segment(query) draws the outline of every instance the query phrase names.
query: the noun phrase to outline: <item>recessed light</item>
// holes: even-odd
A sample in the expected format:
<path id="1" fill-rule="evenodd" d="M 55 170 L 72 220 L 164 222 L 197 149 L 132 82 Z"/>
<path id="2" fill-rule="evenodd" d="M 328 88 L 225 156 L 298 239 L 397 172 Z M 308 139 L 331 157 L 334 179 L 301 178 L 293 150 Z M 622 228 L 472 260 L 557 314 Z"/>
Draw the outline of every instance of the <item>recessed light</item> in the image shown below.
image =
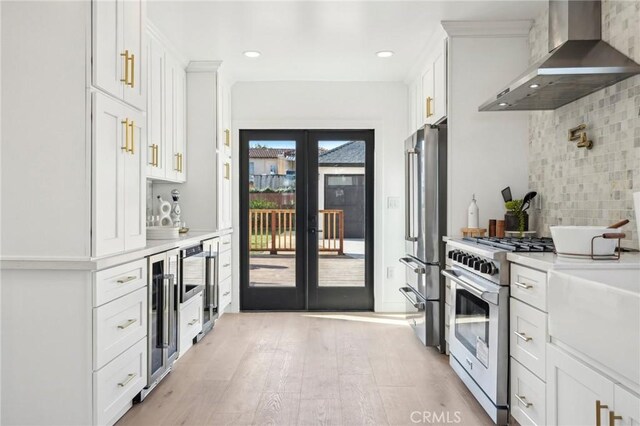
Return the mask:
<path id="1" fill-rule="evenodd" d="M 503 107 L 508 106 L 508 103 L 504 102 L 500 102 L 502 103 L 499 103 L 499 106 Z"/>
<path id="2" fill-rule="evenodd" d="M 379 57 L 382 58 L 386 58 L 390 57 L 394 55 L 394 52 L 392 51 L 379 51 L 375 54 Z"/>
<path id="3" fill-rule="evenodd" d="M 259 51 L 246 51 L 242 53 L 247 57 L 252 58 L 256 58 L 262 55 L 261 54 Z"/>
<path id="4" fill-rule="evenodd" d="M 540 85 L 535 83 L 533 85 L 532 83 L 529 87 L 533 89 L 540 87 Z"/>

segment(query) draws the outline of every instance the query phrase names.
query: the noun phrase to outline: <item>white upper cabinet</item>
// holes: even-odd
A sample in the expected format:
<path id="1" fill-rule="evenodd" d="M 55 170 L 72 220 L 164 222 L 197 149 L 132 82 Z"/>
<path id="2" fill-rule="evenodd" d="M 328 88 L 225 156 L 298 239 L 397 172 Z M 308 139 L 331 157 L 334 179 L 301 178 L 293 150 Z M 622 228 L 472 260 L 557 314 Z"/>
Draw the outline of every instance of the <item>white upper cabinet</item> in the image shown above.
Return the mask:
<path id="1" fill-rule="evenodd" d="M 145 78 L 145 67 L 143 41 L 143 24 L 145 16 L 145 2 L 141 0 L 93 0 L 93 7 L 93 85 L 143 111 L 146 105 Z"/>
<path id="2" fill-rule="evenodd" d="M 147 164 L 147 176 L 151 178 L 165 178 L 165 134 L 163 129 L 164 121 L 164 105 L 162 97 L 164 92 L 163 81 L 165 62 L 165 52 L 161 45 L 153 38 L 149 36 L 147 53 L 148 61 L 148 91 L 147 114 L 148 144 L 147 155 L 148 159 Z"/>
<path id="3" fill-rule="evenodd" d="M 447 42 L 445 38 L 441 43 L 436 44 L 437 48 L 432 51 L 421 74 L 415 82 L 410 86 L 410 98 L 415 99 L 414 107 L 410 109 L 412 129 L 415 131 L 417 128 L 427 124 L 433 124 L 439 122 L 447 116 Z M 415 125 L 412 120 L 416 115 L 417 117 Z"/>
<path id="4" fill-rule="evenodd" d="M 93 256 L 99 257 L 145 246 L 145 236 L 144 212 L 146 199 L 146 187 L 144 162 L 146 158 L 145 144 L 144 117 L 140 112 L 99 93 L 94 93 L 93 98 L 93 213 Z"/>
<path id="5" fill-rule="evenodd" d="M 149 64 L 148 73 L 149 86 L 147 119 L 149 134 L 147 176 L 152 179 L 176 182 L 186 182 L 186 72 L 183 66 L 157 38 L 150 33 L 148 47 Z"/>

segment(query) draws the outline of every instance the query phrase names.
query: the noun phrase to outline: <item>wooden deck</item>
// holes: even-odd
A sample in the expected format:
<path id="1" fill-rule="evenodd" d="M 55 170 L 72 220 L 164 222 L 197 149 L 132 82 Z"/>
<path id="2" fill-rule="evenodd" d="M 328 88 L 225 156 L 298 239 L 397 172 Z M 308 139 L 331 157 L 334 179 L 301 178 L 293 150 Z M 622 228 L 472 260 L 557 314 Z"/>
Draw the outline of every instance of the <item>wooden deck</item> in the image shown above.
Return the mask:
<path id="1" fill-rule="evenodd" d="M 264 286 L 295 287 L 295 254 L 291 253 L 274 255 L 252 252 L 250 258 L 250 281 L 252 286 Z M 364 256 L 356 256 L 329 254 L 321 254 L 319 260 L 319 286 L 324 287 L 338 286 L 343 287 L 363 287 L 365 282 L 365 263 Z"/>

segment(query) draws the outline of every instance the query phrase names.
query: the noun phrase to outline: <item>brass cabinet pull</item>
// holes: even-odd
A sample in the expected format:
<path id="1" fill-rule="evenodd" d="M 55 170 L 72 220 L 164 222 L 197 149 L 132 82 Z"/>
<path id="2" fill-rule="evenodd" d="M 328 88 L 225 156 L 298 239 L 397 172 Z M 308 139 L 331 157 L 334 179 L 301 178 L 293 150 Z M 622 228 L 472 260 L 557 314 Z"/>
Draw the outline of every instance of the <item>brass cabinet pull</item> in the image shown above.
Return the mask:
<path id="1" fill-rule="evenodd" d="M 130 326 L 136 322 L 137 322 L 137 319 L 129 319 L 123 324 L 117 326 L 118 329 L 125 329 Z"/>
<path id="2" fill-rule="evenodd" d="M 227 161 L 224 165 L 225 170 L 224 174 L 224 178 L 228 180 L 230 179 L 230 165 Z"/>
<path id="3" fill-rule="evenodd" d="M 122 284 L 132 281 L 138 278 L 137 276 L 126 276 L 128 277 L 120 278 L 117 281 L 117 283 Z"/>
<path id="4" fill-rule="evenodd" d="M 132 88 L 136 87 L 135 86 L 135 80 L 134 82 L 135 76 L 135 56 L 132 52 L 129 59 L 131 64 L 131 68 L 130 75 L 131 79 L 129 83 L 127 84 Z"/>
<path id="5" fill-rule="evenodd" d="M 604 409 L 608 409 L 608 405 L 602 404 L 600 400 L 596 400 L 596 426 L 602 426 L 601 423 L 601 410 Z"/>
<path id="6" fill-rule="evenodd" d="M 130 373 L 132 374 L 128 374 L 126 379 L 122 382 L 118 383 L 118 387 L 123 387 L 125 386 L 132 380 L 136 377 L 136 374 L 134 373 Z"/>
<path id="7" fill-rule="evenodd" d="M 230 146 L 230 131 L 229 129 L 225 129 L 225 144 L 226 146 Z"/>
<path id="8" fill-rule="evenodd" d="M 153 153 L 152 151 L 153 157 L 153 164 L 155 167 L 159 167 L 159 158 L 158 153 L 159 147 L 157 144 L 153 144 Z"/>
<path id="9" fill-rule="evenodd" d="M 179 161 L 180 155 L 181 154 L 177 153 L 175 155 L 176 160 L 174 170 L 178 171 L 178 172 L 180 171 L 179 166 Z"/>
<path id="10" fill-rule="evenodd" d="M 532 340 L 532 337 L 526 336 L 526 334 L 515 331 L 514 330 L 514 334 L 519 338 L 526 342 L 528 342 Z"/>
<path id="11" fill-rule="evenodd" d="M 134 122 L 132 119 L 129 123 L 129 126 L 131 134 L 130 141 L 131 139 L 131 146 L 129 152 L 132 154 L 134 154 L 135 148 L 135 127 Z"/>
<path id="12" fill-rule="evenodd" d="M 125 144 L 121 149 L 128 153 L 129 149 L 129 120 L 128 118 L 120 122 L 124 125 L 125 135 Z"/>
<path id="13" fill-rule="evenodd" d="M 119 80 L 127 85 L 128 85 L 129 81 L 129 51 L 125 49 L 124 53 L 119 54 L 123 58 L 124 66 L 124 77 Z"/>
<path id="14" fill-rule="evenodd" d="M 515 285 L 518 287 L 525 289 L 529 289 L 533 288 L 533 286 L 528 284 L 521 283 L 517 281 L 515 281 L 514 284 Z"/>
<path id="15" fill-rule="evenodd" d="M 183 155 L 184 154 L 180 153 L 180 171 L 182 174 L 183 170 Z"/>
<path id="16" fill-rule="evenodd" d="M 615 413 L 614 411 L 610 411 L 609 414 L 609 426 L 615 426 L 615 420 L 622 420 L 623 417 L 619 415 L 615 415 Z"/>
<path id="17" fill-rule="evenodd" d="M 533 403 L 526 401 L 526 398 L 517 394 L 515 394 L 516 399 L 526 407 L 524 408 L 528 408 L 533 405 Z"/>
<path id="18" fill-rule="evenodd" d="M 427 97 L 426 100 L 426 118 L 428 118 L 432 116 L 433 115 L 433 111 L 431 109 L 431 104 L 433 100 L 433 98 L 431 97 Z"/>

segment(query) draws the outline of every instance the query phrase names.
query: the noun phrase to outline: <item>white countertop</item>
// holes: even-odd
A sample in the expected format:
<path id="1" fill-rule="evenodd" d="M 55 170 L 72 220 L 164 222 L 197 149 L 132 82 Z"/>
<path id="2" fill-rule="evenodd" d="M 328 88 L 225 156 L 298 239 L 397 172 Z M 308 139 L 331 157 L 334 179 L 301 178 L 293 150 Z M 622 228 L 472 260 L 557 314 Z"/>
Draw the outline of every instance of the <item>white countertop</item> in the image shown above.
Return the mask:
<path id="1" fill-rule="evenodd" d="M 578 268 L 585 269 L 618 269 L 623 268 L 636 269 L 640 269 L 640 253 L 636 252 L 622 252 L 620 260 L 598 260 L 570 258 L 561 257 L 553 253 L 511 252 L 507 254 L 507 260 L 516 263 L 533 268 L 545 271 L 552 269 L 574 269 Z"/>
<path id="2" fill-rule="evenodd" d="M 146 257 L 158 253 L 195 244 L 201 241 L 232 233 L 231 229 L 215 231 L 191 231 L 185 234 L 181 234 L 178 239 L 160 240 L 148 240 L 145 247 L 114 255 L 96 258 L 3 258 L 1 263 L 2 269 L 34 269 L 57 270 L 100 270 Z"/>

